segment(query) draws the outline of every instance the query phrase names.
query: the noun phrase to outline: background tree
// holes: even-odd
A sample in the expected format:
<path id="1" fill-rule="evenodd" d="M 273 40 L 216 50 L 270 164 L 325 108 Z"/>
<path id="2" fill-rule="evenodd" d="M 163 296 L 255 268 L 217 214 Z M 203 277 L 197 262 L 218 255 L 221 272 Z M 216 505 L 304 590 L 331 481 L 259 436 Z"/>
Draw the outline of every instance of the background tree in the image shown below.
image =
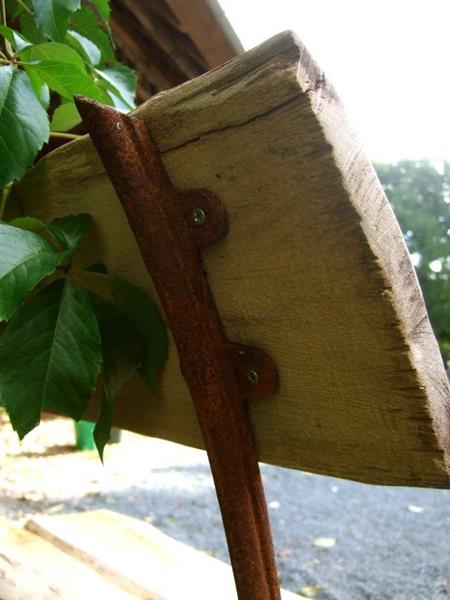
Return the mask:
<path id="1" fill-rule="evenodd" d="M 437 168 L 429 161 L 405 161 L 394 164 L 375 164 L 376 170 L 398 219 L 413 259 L 428 309 L 429 315 L 445 361 L 450 361 L 450 162 L 444 160 Z"/>

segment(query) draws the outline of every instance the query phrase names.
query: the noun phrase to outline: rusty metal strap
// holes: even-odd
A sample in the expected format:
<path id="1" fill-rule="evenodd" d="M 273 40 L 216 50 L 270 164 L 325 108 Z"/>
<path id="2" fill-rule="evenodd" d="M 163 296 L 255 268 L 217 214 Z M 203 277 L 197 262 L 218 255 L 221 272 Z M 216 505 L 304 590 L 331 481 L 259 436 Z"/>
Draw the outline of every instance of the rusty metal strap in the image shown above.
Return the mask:
<path id="1" fill-rule="evenodd" d="M 278 376 L 276 366 L 268 355 L 261 350 L 230 342 L 226 337 L 201 263 L 200 248 L 227 235 L 228 224 L 224 207 L 216 196 L 205 190 L 178 191 L 172 185 L 164 169 L 155 146 L 143 122 L 90 100 L 78 98 L 77 105 L 122 205 L 162 304 L 177 347 L 183 375 L 189 387 L 208 454 L 224 524 L 239 600 L 280 600 L 280 594 L 267 509 L 245 398 L 259 397 L 273 393 L 278 389 Z"/>

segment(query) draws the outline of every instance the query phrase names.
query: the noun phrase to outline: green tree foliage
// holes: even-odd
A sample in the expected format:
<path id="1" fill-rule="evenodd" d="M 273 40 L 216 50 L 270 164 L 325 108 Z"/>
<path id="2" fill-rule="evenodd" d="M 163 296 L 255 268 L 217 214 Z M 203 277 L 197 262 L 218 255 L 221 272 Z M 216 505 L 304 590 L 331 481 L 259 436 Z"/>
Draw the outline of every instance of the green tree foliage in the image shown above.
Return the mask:
<path id="1" fill-rule="evenodd" d="M 444 160 L 438 169 L 428 161 L 402 161 L 396 164 L 380 164 L 374 165 L 400 224 L 407 244 L 413 259 L 425 299 L 433 328 L 440 345 L 443 356 L 446 361 L 450 361 L 450 162 Z"/>

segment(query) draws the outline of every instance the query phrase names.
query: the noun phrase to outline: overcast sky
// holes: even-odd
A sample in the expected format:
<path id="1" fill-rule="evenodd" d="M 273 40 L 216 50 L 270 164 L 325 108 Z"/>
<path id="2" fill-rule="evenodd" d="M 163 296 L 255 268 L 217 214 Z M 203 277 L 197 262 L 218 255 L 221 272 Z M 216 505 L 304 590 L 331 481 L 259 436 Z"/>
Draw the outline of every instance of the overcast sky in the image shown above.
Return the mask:
<path id="1" fill-rule="evenodd" d="M 334 84 L 371 159 L 377 161 L 392 161 L 408 158 L 450 159 L 450 0 L 219 0 L 229 20 L 245 48 L 249 49 L 282 30 L 291 29 L 295 31 Z"/>

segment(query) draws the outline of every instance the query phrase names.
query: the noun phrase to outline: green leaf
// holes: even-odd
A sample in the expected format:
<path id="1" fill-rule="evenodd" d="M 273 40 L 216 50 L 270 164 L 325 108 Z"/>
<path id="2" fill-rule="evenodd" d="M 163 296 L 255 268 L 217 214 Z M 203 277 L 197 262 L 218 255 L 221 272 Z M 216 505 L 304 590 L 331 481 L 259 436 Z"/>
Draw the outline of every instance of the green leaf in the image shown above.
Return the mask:
<path id="1" fill-rule="evenodd" d="M 38 74 L 27 66 L 25 66 L 25 71 L 30 79 L 34 92 L 42 107 L 46 110 L 48 109 L 50 100 L 50 93 L 47 84 L 42 81 Z"/>
<path id="2" fill-rule="evenodd" d="M 89 214 L 84 213 L 76 215 L 71 215 L 64 217 L 55 219 L 46 227 L 50 232 L 67 252 L 69 256 L 74 253 L 83 238 L 92 225 L 93 221 L 92 217 Z"/>
<path id="3" fill-rule="evenodd" d="M 89 291 L 89 297 L 97 319 L 102 343 L 103 367 L 104 377 L 110 392 L 113 396 L 119 392 L 125 383 L 142 362 L 143 358 L 143 348 L 135 328 L 129 317 L 117 306 L 104 297 Z"/>
<path id="4" fill-rule="evenodd" d="M 41 411 L 46 410 L 53 411 L 79 420 L 85 411 L 96 382 L 101 363 L 100 337 L 96 318 L 86 294 L 69 279 L 57 281 L 32 298 L 12 320 L 0 337 L 0 398 L 8 413 L 13 427 L 21 439 L 39 423 Z"/>
<path id="5" fill-rule="evenodd" d="M 110 12 L 109 0 L 91 0 L 91 3 L 95 8 L 100 17 L 104 20 L 102 21 L 109 22 Z"/>
<path id="6" fill-rule="evenodd" d="M 91 0 L 92 3 L 95 7 L 98 13 L 105 23 L 108 23 L 110 18 L 111 10 L 109 2 L 109 0 Z"/>
<path id="7" fill-rule="evenodd" d="M 167 357 L 168 345 L 168 340 L 166 328 L 160 318 L 156 307 L 147 295 L 139 288 L 117 277 L 110 277 L 109 280 L 114 298 L 133 324 L 144 349 L 144 354 L 142 364 L 139 370 L 151 391 L 155 393 L 158 374 Z"/>
<path id="8" fill-rule="evenodd" d="M 136 73 L 132 69 L 120 64 L 111 67 L 102 69 L 96 69 L 96 73 L 101 77 L 104 82 L 105 88 L 113 99 L 115 107 L 126 111 L 135 108 L 136 85 L 137 81 Z"/>
<path id="9" fill-rule="evenodd" d="M 41 232 L 46 229 L 46 224 L 41 220 L 34 217 L 24 216 L 22 217 L 18 217 L 8 222 L 8 225 L 19 228 L 36 233 Z"/>
<path id="10" fill-rule="evenodd" d="M 42 220 L 32 217 L 25 216 L 16 218 L 8 223 L 8 225 L 34 232 L 47 232 L 52 236 L 52 240 L 61 246 L 64 251 L 63 256 L 64 260 L 68 258 L 73 254 L 92 225 L 93 221 L 92 217 L 86 213 L 82 213 L 77 215 L 70 215 L 60 218 L 56 218 L 49 224 L 44 223 Z"/>
<path id="11" fill-rule="evenodd" d="M 99 25 L 97 19 L 93 13 L 83 7 L 73 15 L 70 24 L 70 29 L 76 31 L 83 36 L 87 38 L 97 46 L 101 52 L 101 59 L 103 63 L 109 63 L 114 64 L 116 61 L 112 44 L 110 37 Z"/>
<path id="12" fill-rule="evenodd" d="M 104 449 L 106 445 L 110 440 L 113 417 L 113 398 L 107 386 L 104 382 L 102 385 L 102 398 L 100 410 L 94 429 L 93 434 L 96 447 L 101 460 L 103 462 Z"/>
<path id="13" fill-rule="evenodd" d="M 46 240 L 37 234 L 0 222 L 0 320 L 7 320 L 15 313 L 28 293 L 46 276 L 54 272 L 64 257 L 63 253 L 59 252 Z"/>
<path id="14" fill-rule="evenodd" d="M 14 179 L 20 179 L 27 169 L 32 163 L 38 151 L 48 139 L 49 132 L 48 117 L 35 95 L 30 79 L 26 73 L 10 66 L 1 66 L 0 72 L 0 189 Z"/>
<path id="15" fill-rule="evenodd" d="M 36 23 L 32 15 L 29 15 L 25 13 L 21 13 L 19 21 L 20 21 L 20 29 L 23 36 L 35 44 L 39 44 L 45 42 L 45 38 L 39 30 L 36 25 Z"/>
<path id="16" fill-rule="evenodd" d="M 29 64 L 28 69 L 34 71 L 51 89 L 65 97 L 70 97 L 77 94 L 102 101 L 103 97 L 90 76 L 86 71 L 83 60 L 76 51 L 66 45 L 53 42 L 49 42 L 35 46 L 22 53 L 23 59 L 36 64 Z"/>
<path id="17" fill-rule="evenodd" d="M 85 62 L 91 65 L 95 66 L 99 64 L 101 60 L 101 51 L 92 41 L 75 31 L 70 30 L 67 34 L 65 40 L 68 45 L 78 52 Z"/>
<path id="18" fill-rule="evenodd" d="M 65 102 L 58 107 L 54 112 L 50 126 L 51 131 L 57 131 L 61 132 L 68 131 L 81 122 L 81 118 L 75 105 L 73 102 Z"/>
<path id="19" fill-rule="evenodd" d="M 0 32 L 10 43 L 15 51 L 15 53 L 19 53 L 23 50 L 27 48 L 32 46 L 33 44 L 13 29 L 4 25 L 0 24 Z"/>
<path id="20" fill-rule="evenodd" d="M 143 350 L 133 325 L 126 315 L 116 306 L 97 294 L 90 293 L 90 298 L 98 321 L 102 343 L 103 369 L 103 390 L 101 410 L 94 431 L 94 438 L 100 456 L 103 461 L 103 448 L 109 439 L 113 412 L 113 400 L 124 384 L 142 362 Z"/>
<path id="21" fill-rule="evenodd" d="M 16 1 L 18 0 L 5 0 L 5 5 L 7 14 L 10 18 L 11 20 L 15 20 L 20 14 L 23 9 L 21 5 Z"/>
<path id="22" fill-rule="evenodd" d="M 36 22 L 40 30 L 44 36 L 51 40 L 59 42 L 63 41 L 67 31 L 69 21 L 74 12 L 80 8 L 80 0 L 32 0 L 33 9 Z"/>

